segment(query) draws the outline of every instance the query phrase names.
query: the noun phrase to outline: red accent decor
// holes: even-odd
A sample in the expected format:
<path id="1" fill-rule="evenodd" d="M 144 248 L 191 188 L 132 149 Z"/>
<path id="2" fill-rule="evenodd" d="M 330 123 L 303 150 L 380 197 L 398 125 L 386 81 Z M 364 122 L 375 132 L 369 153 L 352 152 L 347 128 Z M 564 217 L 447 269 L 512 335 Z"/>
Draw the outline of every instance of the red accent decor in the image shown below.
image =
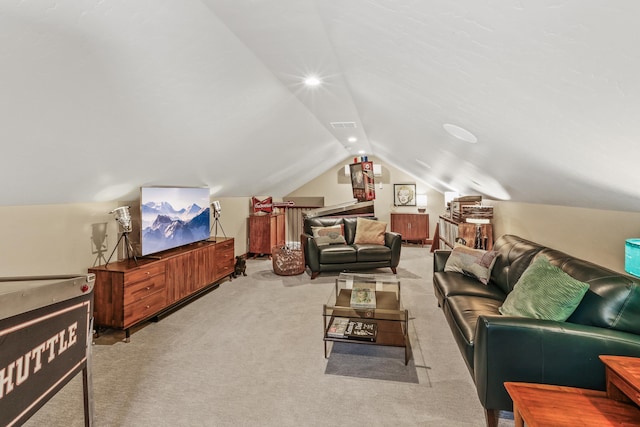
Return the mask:
<path id="1" fill-rule="evenodd" d="M 261 201 L 255 197 L 252 197 L 252 203 L 253 211 L 254 213 L 261 212 L 272 213 L 273 209 L 272 197 L 268 197 Z"/>

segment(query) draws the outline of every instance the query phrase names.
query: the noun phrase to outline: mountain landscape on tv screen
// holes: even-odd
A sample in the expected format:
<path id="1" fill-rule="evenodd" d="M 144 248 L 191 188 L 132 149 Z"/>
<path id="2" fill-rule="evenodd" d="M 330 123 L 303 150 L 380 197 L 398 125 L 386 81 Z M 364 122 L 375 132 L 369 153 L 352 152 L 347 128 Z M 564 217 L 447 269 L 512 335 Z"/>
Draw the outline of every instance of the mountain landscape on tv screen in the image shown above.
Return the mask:
<path id="1" fill-rule="evenodd" d="M 202 208 L 196 204 L 192 204 L 185 208 L 175 209 L 170 202 L 147 202 L 142 205 L 142 254 L 149 254 L 210 238 L 210 211 L 209 207 Z"/>

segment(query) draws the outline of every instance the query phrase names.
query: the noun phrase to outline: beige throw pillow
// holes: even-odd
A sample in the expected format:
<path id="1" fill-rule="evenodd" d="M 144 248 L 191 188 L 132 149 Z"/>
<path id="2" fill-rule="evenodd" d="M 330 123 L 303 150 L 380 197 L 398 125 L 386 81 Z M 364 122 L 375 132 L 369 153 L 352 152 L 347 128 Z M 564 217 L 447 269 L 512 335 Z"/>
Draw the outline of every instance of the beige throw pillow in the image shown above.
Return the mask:
<path id="1" fill-rule="evenodd" d="M 357 217 L 356 232 L 354 240 L 354 244 L 374 244 L 385 245 L 385 235 L 387 224 L 381 221 L 371 220 L 360 217 Z"/>
<path id="2" fill-rule="evenodd" d="M 346 241 L 344 237 L 343 224 L 338 225 L 323 227 L 312 227 L 313 235 L 318 245 L 339 244 L 346 244 Z"/>
<path id="3" fill-rule="evenodd" d="M 477 279 L 482 283 L 486 285 L 490 279 L 491 271 L 496 260 L 497 252 L 475 249 L 456 243 L 445 265 L 444 272 L 456 272 L 464 274 Z"/>

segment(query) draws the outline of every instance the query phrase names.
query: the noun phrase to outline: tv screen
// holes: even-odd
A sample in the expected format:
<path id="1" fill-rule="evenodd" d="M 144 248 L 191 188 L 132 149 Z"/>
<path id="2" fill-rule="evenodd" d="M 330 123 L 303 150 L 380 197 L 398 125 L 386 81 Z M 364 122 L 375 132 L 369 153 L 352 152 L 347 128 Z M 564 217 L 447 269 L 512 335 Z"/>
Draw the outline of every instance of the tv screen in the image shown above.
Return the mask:
<path id="1" fill-rule="evenodd" d="M 142 187 L 140 205 L 141 212 L 140 243 L 142 256 L 208 239 L 210 235 L 210 193 L 207 187 Z"/>

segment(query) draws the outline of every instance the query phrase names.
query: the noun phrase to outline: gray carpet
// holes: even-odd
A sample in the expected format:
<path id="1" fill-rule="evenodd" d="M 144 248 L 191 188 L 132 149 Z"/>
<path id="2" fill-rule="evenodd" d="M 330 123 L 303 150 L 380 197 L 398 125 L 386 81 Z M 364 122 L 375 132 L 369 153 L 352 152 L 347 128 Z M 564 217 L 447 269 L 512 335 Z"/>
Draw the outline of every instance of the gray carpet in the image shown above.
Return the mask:
<path id="1" fill-rule="evenodd" d="M 419 384 L 418 374 L 413 358 L 405 367 L 404 360 L 404 349 L 395 347 L 387 347 L 367 345 L 358 345 L 336 342 L 331 350 L 324 374 L 392 381 Z"/>
<path id="2" fill-rule="evenodd" d="M 286 277 L 274 275 L 269 259 L 247 260 L 247 276 L 225 282 L 218 288 L 156 323 L 148 323 L 134 332 L 129 343 L 122 342 L 123 333 L 115 330 L 102 335 L 93 347 L 93 374 L 96 426 L 362 426 L 484 426 L 484 416 L 471 379 L 434 297 L 431 283 L 432 257 L 427 247 L 407 246 L 403 248 L 398 275 L 402 283 L 403 300 L 410 313 L 409 329 L 412 346 L 412 358 L 405 367 L 403 349 L 351 344 L 334 345 L 328 359 L 324 358 L 322 334 L 322 305 L 326 302 L 337 274 L 324 274 L 312 281 L 307 274 Z M 25 425 L 32 426 L 83 426 L 81 379 L 76 377 Z M 500 427 L 513 426 L 513 421 L 501 420 Z"/>

